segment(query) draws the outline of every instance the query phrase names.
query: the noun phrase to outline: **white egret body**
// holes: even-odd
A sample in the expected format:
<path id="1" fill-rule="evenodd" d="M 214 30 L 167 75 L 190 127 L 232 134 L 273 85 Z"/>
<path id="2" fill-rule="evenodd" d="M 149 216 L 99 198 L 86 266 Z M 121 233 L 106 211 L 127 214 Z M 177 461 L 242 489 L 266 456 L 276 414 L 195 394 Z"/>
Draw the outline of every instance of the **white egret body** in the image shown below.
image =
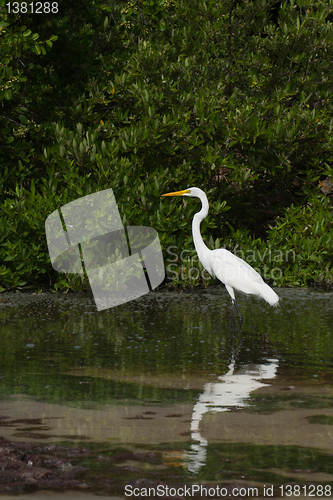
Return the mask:
<path id="1" fill-rule="evenodd" d="M 265 283 L 260 275 L 249 264 L 226 249 L 221 249 L 211 250 L 205 245 L 200 232 L 200 222 L 207 216 L 209 208 L 208 200 L 206 194 L 199 188 L 193 187 L 182 191 L 165 194 L 161 196 L 185 196 L 198 197 L 202 203 L 202 207 L 200 211 L 194 215 L 192 223 L 192 230 L 194 245 L 200 261 L 209 274 L 219 279 L 225 286 L 232 300 L 232 304 L 236 306 L 241 322 L 242 318 L 235 297 L 234 289 L 247 294 L 260 296 L 271 305 L 277 305 L 279 298 L 277 294 Z"/>

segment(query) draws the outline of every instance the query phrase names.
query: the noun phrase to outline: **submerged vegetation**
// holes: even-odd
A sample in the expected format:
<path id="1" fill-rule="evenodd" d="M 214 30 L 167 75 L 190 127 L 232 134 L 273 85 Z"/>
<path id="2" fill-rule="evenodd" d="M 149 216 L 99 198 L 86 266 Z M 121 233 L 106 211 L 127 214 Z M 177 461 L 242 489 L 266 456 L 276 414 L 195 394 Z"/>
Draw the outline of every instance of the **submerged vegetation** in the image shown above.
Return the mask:
<path id="1" fill-rule="evenodd" d="M 1 127 L 0 148 L 1 175 L 0 180 L 0 290 L 26 289 L 81 290 L 88 285 L 87 279 L 53 272 L 48 254 L 45 233 L 45 220 L 53 211 L 78 198 L 108 188 L 113 189 L 124 225 L 149 225 L 158 231 L 164 254 L 168 282 L 172 286 L 204 285 L 210 283 L 196 259 L 191 234 L 191 219 L 198 206 L 193 200 L 161 200 L 160 194 L 197 185 L 206 191 L 211 205 L 209 216 L 202 224 L 203 236 L 210 248 L 224 246 L 244 258 L 274 286 L 332 285 L 332 208 L 330 200 L 333 170 L 331 71 L 333 60 L 333 6 L 328 2 L 293 0 L 282 2 L 270 0 L 235 2 L 224 0 L 213 2 L 201 0 L 176 2 L 160 0 L 107 3 L 77 0 L 69 6 L 59 2 L 59 12 L 32 16 L 23 11 L 9 13 L 4 6 L 0 12 L 1 53 L 5 63 L 0 70 Z"/>

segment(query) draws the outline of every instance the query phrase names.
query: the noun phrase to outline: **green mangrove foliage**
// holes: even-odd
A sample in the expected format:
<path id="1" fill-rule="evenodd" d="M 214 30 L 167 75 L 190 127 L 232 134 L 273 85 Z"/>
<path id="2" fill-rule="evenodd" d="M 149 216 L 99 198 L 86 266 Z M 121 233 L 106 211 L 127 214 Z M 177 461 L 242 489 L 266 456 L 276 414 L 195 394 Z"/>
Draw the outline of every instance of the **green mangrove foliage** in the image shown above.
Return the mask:
<path id="1" fill-rule="evenodd" d="M 224 246 L 244 257 L 274 285 L 332 284 L 330 233 L 332 210 L 328 195 L 321 196 L 318 183 L 331 173 L 333 159 L 331 77 L 333 58 L 332 2 L 308 0 L 278 2 L 271 0 L 235 2 L 229 0 L 209 1 L 122 0 L 111 4 L 75 0 L 70 6 L 60 3 L 57 15 L 32 16 L 25 12 L 9 13 L 3 2 L 0 14 L 0 51 L 6 62 L 0 68 L 1 133 L 0 142 L 0 232 L 0 285 L 2 290 L 23 287 L 80 289 L 86 281 L 53 272 L 47 252 L 44 221 L 51 212 L 77 198 L 109 187 L 113 188 L 124 224 L 151 226 L 158 230 L 163 248 L 169 281 L 173 284 L 205 284 L 210 282 L 194 256 L 190 221 L 197 207 L 193 200 L 160 200 L 161 193 L 198 185 L 207 192 L 211 206 L 209 217 L 202 224 L 202 231 L 210 247 Z"/>

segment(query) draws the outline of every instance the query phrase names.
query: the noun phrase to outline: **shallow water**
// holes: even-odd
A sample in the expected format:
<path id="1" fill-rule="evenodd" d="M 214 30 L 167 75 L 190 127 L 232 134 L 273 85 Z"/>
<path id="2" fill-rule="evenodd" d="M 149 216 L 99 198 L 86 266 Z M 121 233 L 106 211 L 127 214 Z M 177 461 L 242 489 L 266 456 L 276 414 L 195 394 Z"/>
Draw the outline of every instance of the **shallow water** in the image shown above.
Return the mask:
<path id="1" fill-rule="evenodd" d="M 90 453 L 89 458 L 78 455 L 70 460 L 70 465 L 86 467 L 80 475 L 88 492 L 124 496 L 125 485 L 140 488 L 157 488 L 158 484 L 175 486 L 201 484 L 224 488 L 227 496 L 269 496 L 271 486 L 275 496 L 289 496 L 288 491 L 297 496 L 330 496 L 333 486 L 333 294 L 304 289 L 278 289 L 282 305 L 276 309 L 257 299 L 240 296 L 238 302 L 244 318 L 241 343 L 236 332 L 233 336 L 231 304 L 226 291 L 221 286 L 188 293 L 157 292 L 112 309 L 98 312 L 91 297 L 80 295 L 54 295 L 0 294 L 0 435 L 12 441 L 34 443 L 55 443 L 70 447 L 85 447 Z M 42 488 L 36 482 L 33 489 Z"/>

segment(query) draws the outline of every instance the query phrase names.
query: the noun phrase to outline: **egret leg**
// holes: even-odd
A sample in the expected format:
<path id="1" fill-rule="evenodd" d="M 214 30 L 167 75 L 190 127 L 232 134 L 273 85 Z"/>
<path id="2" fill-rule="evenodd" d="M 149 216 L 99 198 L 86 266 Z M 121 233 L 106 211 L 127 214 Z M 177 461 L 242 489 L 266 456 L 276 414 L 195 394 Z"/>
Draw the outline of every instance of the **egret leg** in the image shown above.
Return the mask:
<path id="1" fill-rule="evenodd" d="M 234 304 L 237 310 L 239 317 L 240 323 L 240 327 L 241 327 L 243 322 L 243 318 L 241 314 L 237 303 L 235 299 L 234 301 Z"/>
<path id="2" fill-rule="evenodd" d="M 235 302 L 236 301 L 232 300 L 232 328 L 234 332 L 235 320 Z"/>
<path id="3" fill-rule="evenodd" d="M 241 327 L 242 327 L 243 319 L 238 307 L 237 302 L 234 300 L 232 300 L 232 311 L 233 315 L 232 324 L 232 334 L 233 342 L 232 347 L 234 352 L 234 340 L 235 320 L 235 306 L 237 310 L 237 311 L 239 315 L 239 320 L 240 318 L 238 329 L 239 347 L 240 348 L 242 344 Z"/>
<path id="4" fill-rule="evenodd" d="M 234 312 L 235 306 L 237 311 L 237 312 L 239 316 L 239 328 L 238 332 L 240 335 L 241 326 L 242 328 L 243 318 L 241 314 L 237 303 L 235 299 L 232 299 L 232 303 L 233 319 L 233 326 L 234 328 L 235 320 L 235 310 Z"/>
<path id="5" fill-rule="evenodd" d="M 232 301 L 232 353 L 234 353 L 234 339 L 235 321 L 235 310 L 234 301 Z"/>

